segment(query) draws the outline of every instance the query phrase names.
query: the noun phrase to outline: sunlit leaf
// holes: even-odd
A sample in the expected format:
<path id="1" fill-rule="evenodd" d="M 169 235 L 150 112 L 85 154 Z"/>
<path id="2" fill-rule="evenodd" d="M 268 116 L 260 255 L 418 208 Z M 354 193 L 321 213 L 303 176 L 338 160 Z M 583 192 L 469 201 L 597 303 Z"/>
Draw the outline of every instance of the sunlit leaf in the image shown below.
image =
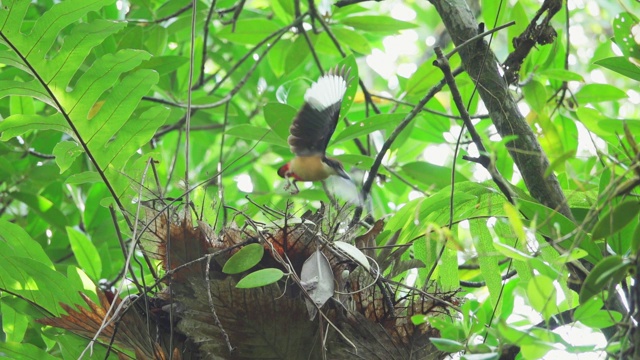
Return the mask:
<path id="1" fill-rule="evenodd" d="M 612 57 L 598 60 L 593 63 L 635 80 L 640 82 L 640 66 L 631 62 L 627 58 L 622 56 Z"/>
<path id="2" fill-rule="evenodd" d="M 637 39 L 638 30 L 637 30 L 640 25 L 640 21 L 636 15 L 628 12 L 623 12 L 616 15 L 613 21 L 613 28 L 616 45 L 620 48 L 625 56 L 640 59 L 640 43 Z"/>
<path id="3" fill-rule="evenodd" d="M 627 98 L 627 94 L 622 90 L 612 85 L 606 84 L 586 84 L 576 93 L 575 97 L 579 104 L 594 103 L 619 100 Z"/>
<path id="4" fill-rule="evenodd" d="M 545 320 L 547 320 L 559 311 L 556 304 L 557 292 L 553 284 L 553 280 L 543 275 L 539 275 L 534 277 L 528 282 L 527 295 L 531 305 L 536 311 L 542 314 Z"/>
<path id="5" fill-rule="evenodd" d="M 256 18 L 252 19 L 241 19 L 222 28 L 216 35 L 220 38 L 236 43 L 254 45 L 261 41 L 279 29 L 281 27 L 275 23 L 277 22 L 261 18 Z"/>
<path id="6" fill-rule="evenodd" d="M 50 224 L 61 230 L 63 230 L 68 223 L 66 217 L 56 205 L 50 200 L 43 196 L 22 192 L 15 192 L 10 195 L 16 200 L 22 202 L 28 206 L 33 212 L 37 214 Z"/>
<path id="7" fill-rule="evenodd" d="M 409 29 L 416 27 L 416 24 L 395 19 L 386 16 L 368 15 L 363 15 L 361 16 L 353 16 L 346 18 L 341 21 L 342 24 L 350 26 L 356 29 L 371 32 L 377 32 L 393 34 L 400 30 Z"/>
<path id="8" fill-rule="evenodd" d="M 574 81 L 585 82 L 583 76 L 575 72 L 563 69 L 559 69 L 546 69 L 538 73 L 538 75 L 543 76 L 547 78 L 552 80 L 567 81 Z"/>
<path id="9" fill-rule="evenodd" d="M 85 234 L 77 230 L 67 226 L 66 230 L 71 248 L 80 266 L 90 277 L 96 281 L 101 279 L 102 269 L 102 262 L 99 254 L 95 246 Z"/>
<path id="10" fill-rule="evenodd" d="M 31 359 L 54 360 L 58 358 L 49 354 L 44 350 L 33 345 L 28 343 L 22 343 L 7 341 L 9 342 L 0 342 L 0 352 L 9 358 L 18 359 Z"/>
<path id="11" fill-rule="evenodd" d="M 75 159 L 83 153 L 82 148 L 76 143 L 72 141 L 64 141 L 57 144 L 53 151 L 53 155 L 56 156 L 56 162 L 60 169 L 60 173 L 65 172 L 73 163 Z"/>

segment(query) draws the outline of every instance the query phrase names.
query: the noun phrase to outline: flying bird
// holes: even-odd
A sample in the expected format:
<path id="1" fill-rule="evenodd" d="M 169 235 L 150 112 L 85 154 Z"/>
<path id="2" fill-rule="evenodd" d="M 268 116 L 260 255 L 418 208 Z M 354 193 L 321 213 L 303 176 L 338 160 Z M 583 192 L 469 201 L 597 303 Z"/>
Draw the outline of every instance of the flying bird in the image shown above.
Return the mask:
<path id="1" fill-rule="evenodd" d="M 341 162 L 326 156 L 326 149 L 338 122 L 342 101 L 348 85 L 350 69 L 340 68 L 336 66 L 327 73 L 319 78 L 306 92 L 304 96 L 305 103 L 295 117 L 291 126 L 288 141 L 291 150 L 295 157 L 290 161 L 278 169 L 278 175 L 290 181 L 284 189 L 289 189 L 293 184 L 292 194 L 297 194 L 299 190 L 296 184 L 297 181 L 322 181 L 333 175 L 353 182 L 351 178 L 345 171 Z"/>

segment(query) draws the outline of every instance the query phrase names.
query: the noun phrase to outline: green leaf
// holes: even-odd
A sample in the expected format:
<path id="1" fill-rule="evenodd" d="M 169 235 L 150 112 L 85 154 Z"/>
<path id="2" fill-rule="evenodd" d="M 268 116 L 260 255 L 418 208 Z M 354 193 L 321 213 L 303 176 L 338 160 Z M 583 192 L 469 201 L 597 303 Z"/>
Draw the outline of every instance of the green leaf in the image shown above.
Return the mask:
<path id="1" fill-rule="evenodd" d="M 265 119 L 271 130 L 283 140 L 287 140 L 290 132 L 289 129 L 293 119 L 297 113 L 296 109 L 286 104 L 271 102 L 265 105 L 263 109 Z"/>
<path id="2" fill-rule="evenodd" d="M 52 269 L 54 269 L 54 265 L 45 252 L 40 244 L 35 241 L 31 237 L 21 226 L 14 224 L 0 218 L 0 254 L 29 258 L 39 262 Z"/>
<path id="3" fill-rule="evenodd" d="M 22 192 L 14 192 L 9 195 L 19 201 L 27 205 L 32 211 L 40 216 L 44 220 L 50 224 L 63 231 L 68 223 L 65 215 L 58 209 L 53 202 L 43 196 Z"/>
<path id="4" fill-rule="evenodd" d="M 66 88 L 74 74 L 77 72 L 77 64 L 82 64 L 88 56 L 91 49 L 103 42 L 105 38 L 119 31 L 125 27 L 127 23 L 109 21 L 97 19 L 89 23 L 82 23 L 75 26 L 69 36 L 65 37 L 64 42 L 61 48 L 53 58 L 46 62 L 42 68 L 37 71 L 42 75 L 44 80 L 55 93 L 59 93 L 66 90 Z"/>
<path id="5" fill-rule="evenodd" d="M 604 303 L 601 298 L 596 297 L 592 297 L 582 304 L 577 307 L 576 308 L 573 314 L 573 320 L 580 321 L 593 315 L 602 309 Z"/>
<path id="6" fill-rule="evenodd" d="M 10 96 L 10 114 L 18 114 L 31 115 L 35 114 L 34 102 L 32 98 L 24 96 Z"/>
<path id="7" fill-rule="evenodd" d="M 423 96 L 423 93 L 427 91 L 434 84 L 439 82 L 442 77 L 442 72 L 432 64 L 435 56 L 422 63 L 409 79 L 405 87 L 405 90 L 409 96 Z"/>
<path id="8" fill-rule="evenodd" d="M 635 229 L 631 240 L 630 249 L 632 253 L 632 254 L 636 254 L 640 253 L 640 224 L 639 222 Z"/>
<path id="9" fill-rule="evenodd" d="M 524 261 L 530 260 L 534 257 L 521 251 L 513 247 L 500 242 L 494 239 L 494 248 L 504 255 L 515 260 Z"/>
<path id="10" fill-rule="evenodd" d="M 610 256 L 603 259 L 595 265 L 585 280 L 579 295 L 580 304 L 583 304 L 592 297 L 600 294 L 611 281 L 616 282 L 625 275 L 631 264 L 620 256 Z"/>
<path id="11" fill-rule="evenodd" d="M 284 59 L 284 71 L 287 73 L 291 73 L 307 59 L 311 53 L 309 49 L 309 46 L 304 36 L 297 36 L 293 42 L 293 43 L 288 45 L 287 53 Z"/>
<path id="12" fill-rule="evenodd" d="M 533 308 L 542 315 L 546 322 L 551 316 L 552 316 L 559 312 L 556 304 L 557 296 L 557 292 L 553 284 L 553 280 L 546 276 L 541 274 L 535 276 L 528 282 L 527 291 L 527 295 L 530 303 Z"/>
<path id="13" fill-rule="evenodd" d="M 627 98 L 626 92 L 615 86 L 607 84 L 585 84 L 576 94 L 576 99 L 580 105 L 590 103 L 594 103 L 610 101 L 614 101 Z"/>
<path id="14" fill-rule="evenodd" d="M 289 148 L 288 147 L 288 143 L 283 139 L 274 133 L 269 129 L 252 125 L 246 124 L 241 124 L 227 129 L 226 134 L 247 140 L 252 140 L 266 143 Z"/>
<path id="15" fill-rule="evenodd" d="M 545 171 L 544 178 L 546 178 L 556 170 L 562 170 L 564 167 L 564 165 L 567 160 L 575 158 L 576 153 L 576 149 L 572 149 L 562 154 L 553 160 L 550 165 Z"/>
<path id="16" fill-rule="evenodd" d="M 610 327 L 620 323 L 622 320 L 622 313 L 615 311 L 611 311 L 601 310 L 594 313 L 590 316 L 584 318 L 580 320 L 581 323 L 589 327 L 596 329 L 602 329 Z"/>
<path id="17" fill-rule="evenodd" d="M 502 293 L 502 283 L 501 270 L 499 264 L 499 256 L 493 245 L 493 239 L 487 228 L 486 220 L 470 220 L 470 232 L 473 237 L 475 247 L 478 254 L 478 264 L 484 280 L 491 296 L 492 304 L 496 306 Z"/>
<path id="18" fill-rule="evenodd" d="M 504 203 L 503 207 L 508 218 L 509 222 L 517 237 L 519 241 L 526 242 L 526 236 L 524 226 L 522 220 L 518 211 L 514 206 L 509 203 Z"/>
<path id="19" fill-rule="evenodd" d="M 216 35 L 218 37 L 238 44 L 255 45 L 271 34 L 280 29 L 280 26 L 274 21 L 262 18 L 255 18 L 251 19 L 241 19 L 232 24 L 227 25 L 220 30 Z M 235 31 L 232 30 L 235 25 Z"/>
<path id="20" fill-rule="evenodd" d="M 566 249 L 570 249 L 574 247 L 572 234 L 576 231 L 576 224 L 565 216 L 543 205 L 536 202 L 527 200 L 521 196 L 518 200 L 518 206 L 520 211 L 529 219 L 544 219 L 544 221 L 539 220 L 536 229 L 537 232 L 552 239 L 565 238 L 559 245 Z M 579 245 L 580 248 L 588 252 L 588 256 L 586 259 L 593 263 L 598 261 L 603 258 L 600 249 L 590 238 L 585 238 Z"/>
<path id="21" fill-rule="evenodd" d="M 54 360 L 59 359 L 49 354 L 44 350 L 37 347 L 29 343 L 20 343 L 8 341 L 6 342 L 0 342 L 0 353 L 3 355 L 1 356 L 9 359 L 13 359 Z"/>
<path id="22" fill-rule="evenodd" d="M 254 288 L 268 285 L 276 282 L 282 278 L 284 274 L 281 270 L 274 268 L 267 268 L 249 274 L 243 278 L 237 283 L 236 288 Z"/>
<path id="23" fill-rule="evenodd" d="M 372 49 L 370 44 L 368 40 L 362 35 L 358 32 L 350 29 L 339 27 L 332 28 L 333 33 L 337 39 L 345 44 L 354 51 L 359 53 L 363 55 L 367 55 L 371 53 Z"/>
<path id="24" fill-rule="evenodd" d="M 70 246 L 81 269 L 83 269 L 95 282 L 101 278 L 102 270 L 102 262 L 99 254 L 96 248 L 89 238 L 83 233 L 70 227 L 66 228 Z"/>
<path id="25" fill-rule="evenodd" d="M 602 215 L 597 223 L 594 227 L 592 234 L 593 239 L 596 240 L 610 236 L 620 231 L 630 222 L 635 219 L 640 211 L 640 201 L 634 200 L 626 200 L 616 206 L 611 210 Z"/>
<path id="26" fill-rule="evenodd" d="M 3 265 L 2 272 L 0 272 L 0 287 L 7 289 L 14 293 L 19 295 L 58 316 L 64 312 L 59 303 L 69 304 L 67 305 L 79 304 L 83 302 L 78 293 L 79 289 L 69 282 L 67 278 L 53 269 L 42 263 L 28 258 L 14 256 L 10 253 L 4 254 L 0 253 L 0 260 Z"/>
<path id="27" fill-rule="evenodd" d="M 458 352 L 464 350 L 465 346 L 461 343 L 457 341 L 448 339 L 440 338 L 429 338 L 430 341 L 435 345 L 437 349 L 441 351 L 453 353 Z"/>
<path id="28" fill-rule="evenodd" d="M 7 118 L 0 122 L 0 140 L 5 141 L 33 130 L 54 130 L 72 135 L 71 129 L 70 128 L 61 114 L 56 114 L 49 116 L 15 114 Z"/>
<path id="29" fill-rule="evenodd" d="M 593 63 L 596 64 L 625 76 L 640 82 L 640 68 L 637 64 L 633 63 L 627 58 L 623 56 L 613 57 L 598 60 Z"/>
<path id="30" fill-rule="evenodd" d="M 3 139 L 34 129 L 52 129 L 70 134 L 80 144 L 86 144 L 95 166 L 105 172 L 114 190 L 114 196 L 123 196 L 128 191 L 133 197 L 133 187 L 129 184 L 136 173 L 128 167 L 129 178 L 122 177 L 125 165 L 142 145 L 147 143 L 169 114 L 164 107 L 156 106 L 137 109 L 140 101 L 158 80 L 156 71 L 145 69 L 136 70 L 143 60 L 148 60 L 151 54 L 138 50 L 123 49 L 116 53 L 105 53 L 109 46 L 100 46 L 100 54 L 90 57 L 91 51 L 124 27 L 125 23 L 96 19 L 92 17 L 86 18 L 79 24 L 74 24 L 88 13 L 99 11 L 103 6 L 113 4 L 113 0 L 70 0 L 58 3 L 40 15 L 27 36 L 16 30 L 24 27 L 23 18 L 27 9 L 22 2 L 12 2 L 10 11 L 2 11 L 0 23 L 5 40 L 19 56 L 7 56 L 9 63 L 24 71 L 25 67 L 34 79 L 8 88 L 1 86 L 0 96 L 9 95 L 31 96 L 54 107 L 59 113 L 43 118 L 22 115 L 0 125 Z M 29 63 L 22 63 L 21 57 Z M 80 66 L 85 61 L 87 66 Z"/>
<path id="31" fill-rule="evenodd" d="M 360 16 L 353 16 L 346 18 L 341 21 L 342 24 L 353 27 L 353 28 L 367 32 L 376 32 L 390 34 L 394 34 L 401 30 L 409 29 L 417 27 L 416 24 L 395 19 L 387 16 L 367 15 Z"/>
<path id="32" fill-rule="evenodd" d="M 284 60 L 285 55 L 287 54 L 288 44 L 286 40 L 282 40 L 272 45 L 272 48 L 269 52 L 267 56 L 267 60 L 275 76 L 279 78 L 285 73 L 284 66 L 285 63 Z"/>
<path id="33" fill-rule="evenodd" d="M 491 352 L 492 353 L 485 353 L 469 354 L 465 354 L 461 356 L 461 360 L 496 360 L 500 358 L 500 354 Z"/>
<path id="34" fill-rule="evenodd" d="M 522 359 L 542 359 L 550 351 L 556 349 L 554 344 L 538 341 L 533 341 L 535 342 L 523 344 L 521 348 Z"/>
<path id="35" fill-rule="evenodd" d="M 545 77 L 550 80 L 567 81 L 574 81 L 585 82 L 583 76 L 577 73 L 568 70 L 556 68 L 554 69 L 546 69 L 538 73 L 539 76 Z"/>
<path id="36" fill-rule="evenodd" d="M 7 304 L 3 303 L 1 308 L 2 320 L 2 327 L 6 337 L 3 341 L 7 342 L 22 342 L 29 324 L 30 318 L 21 313 L 16 311 Z"/>
<path id="37" fill-rule="evenodd" d="M 57 109 L 57 105 L 52 99 L 46 91 L 42 88 L 41 84 L 35 81 L 21 82 L 23 81 L 0 81 L 0 99 L 9 96 L 30 96 Z"/>
<path id="38" fill-rule="evenodd" d="M 278 18 L 285 23 L 289 23 L 293 20 L 295 13 L 294 3 L 290 1 L 286 0 L 276 0 L 270 2 L 271 8 L 276 16 Z"/>
<path id="39" fill-rule="evenodd" d="M 264 253 L 264 247 L 260 244 L 255 243 L 242 247 L 237 253 L 230 257 L 223 267 L 222 271 L 227 274 L 237 274 L 248 270 L 260 262 Z"/>
<path id="40" fill-rule="evenodd" d="M 183 65 L 188 63 L 189 59 L 185 57 L 181 56 L 155 56 L 141 63 L 138 69 L 151 69 L 156 71 L 161 76 L 168 74 L 178 69 Z"/>
<path id="41" fill-rule="evenodd" d="M 353 124 L 335 136 L 331 144 L 336 144 L 354 139 L 361 136 L 367 135 L 375 131 L 386 129 L 391 129 L 401 122 L 407 114 L 397 113 L 393 114 L 381 114 L 372 116 L 360 122 Z"/>
<path id="42" fill-rule="evenodd" d="M 637 30 L 640 25 L 640 22 L 636 16 L 627 12 L 622 12 L 615 17 L 613 23 L 613 27 L 615 42 L 622 51 L 625 56 L 640 59 L 640 45 L 637 39 Z"/>
<path id="43" fill-rule="evenodd" d="M 401 168 L 401 171 L 413 179 L 423 184 L 428 187 L 434 187 L 438 190 L 452 184 L 451 183 L 451 169 L 449 168 L 421 161 L 417 161 L 404 164 Z M 459 173 L 455 173 L 455 182 L 468 181 L 466 177 Z"/>
<path id="44" fill-rule="evenodd" d="M 83 153 L 83 149 L 74 141 L 64 141 L 57 143 L 53 150 L 53 155 L 55 156 L 56 164 L 59 166 L 61 174 L 65 172 L 73 163 L 77 157 Z"/>
<path id="45" fill-rule="evenodd" d="M 543 113 L 547 102 L 548 96 L 546 92 L 546 88 L 538 81 L 532 80 L 523 87 L 523 91 L 525 99 L 532 109 L 539 113 Z"/>
<path id="46" fill-rule="evenodd" d="M 508 4 L 508 2 L 504 1 L 490 1 L 482 4 L 484 5 L 481 8 L 484 21 L 490 29 L 491 28 L 501 25 L 503 21 L 502 20 L 506 15 Z"/>
<path id="47" fill-rule="evenodd" d="M 100 182 L 103 180 L 98 173 L 94 171 L 88 171 L 84 172 L 78 173 L 72 175 L 67 178 L 65 182 L 66 184 L 75 185 L 90 183 Z"/>
<path id="48" fill-rule="evenodd" d="M 574 312 L 573 317 L 574 321 L 579 321 L 585 325 L 596 329 L 600 329 L 612 326 L 621 321 L 622 316 L 619 312 L 602 310 L 604 303 L 599 297 L 592 297 L 583 304 L 577 307 Z"/>

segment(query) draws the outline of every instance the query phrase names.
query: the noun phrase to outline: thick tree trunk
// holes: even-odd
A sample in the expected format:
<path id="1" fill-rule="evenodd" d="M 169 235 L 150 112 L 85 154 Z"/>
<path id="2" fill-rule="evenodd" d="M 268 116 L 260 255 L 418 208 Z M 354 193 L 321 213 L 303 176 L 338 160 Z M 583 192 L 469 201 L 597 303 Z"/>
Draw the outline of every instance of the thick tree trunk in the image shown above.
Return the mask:
<path id="1" fill-rule="evenodd" d="M 498 72 L 499 64 L 494 54 L 484 41 L 478 41 L 463 48 L 459 52 L 465 69 L 477 85 L 478 91 L 489 113 L 498 132 L 503 138 L 512 135 L 516 135 L 517 139 L 510 141 L 507 145 L 514 161 L 519 170 L 530 193 L 536 200 L 549 207 L 558 211 L 569 218 L 573 219 L 564 194 L 554 174 L 545 177 L 545 173 L 550 164 L 531 128 L 520 113 L 516 102 L 509 91 L 507 83 Z M 449 32 L 454 44 L 458 45 L 478 34 L 478 24 L 465 0 L 429 0 L 435 6 Z"/>

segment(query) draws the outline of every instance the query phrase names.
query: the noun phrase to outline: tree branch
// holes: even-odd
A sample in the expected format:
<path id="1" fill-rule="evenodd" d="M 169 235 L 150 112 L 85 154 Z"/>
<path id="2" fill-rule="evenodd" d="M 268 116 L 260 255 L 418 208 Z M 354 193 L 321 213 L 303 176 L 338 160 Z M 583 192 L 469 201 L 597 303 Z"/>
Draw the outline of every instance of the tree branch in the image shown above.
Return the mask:
<path id="1" fill-rule="evenodd" d="M 466 71 L 478 86 L 479 93 L 492 118 L 498 132 L 503 137 L 517 136 L 506 145 L 521 174 L 530 193 L 536 200 L 573 220 L 573 216 L 567 204 L 565 196 L 555 175 L 544 176 L 550 164 L 532 130 L 520 112 L 514 99 L 509 91 L 507 83 L 498 72 L 498 62 L 495 56 L 484 41 L 478 40 L 474 44 L 462 48 L 459 52 Z M 454 44 L 459 45 L 478 34 L 477 23 L 465 0 L 429 0 L 435 7 L 452 37 Z"/>

